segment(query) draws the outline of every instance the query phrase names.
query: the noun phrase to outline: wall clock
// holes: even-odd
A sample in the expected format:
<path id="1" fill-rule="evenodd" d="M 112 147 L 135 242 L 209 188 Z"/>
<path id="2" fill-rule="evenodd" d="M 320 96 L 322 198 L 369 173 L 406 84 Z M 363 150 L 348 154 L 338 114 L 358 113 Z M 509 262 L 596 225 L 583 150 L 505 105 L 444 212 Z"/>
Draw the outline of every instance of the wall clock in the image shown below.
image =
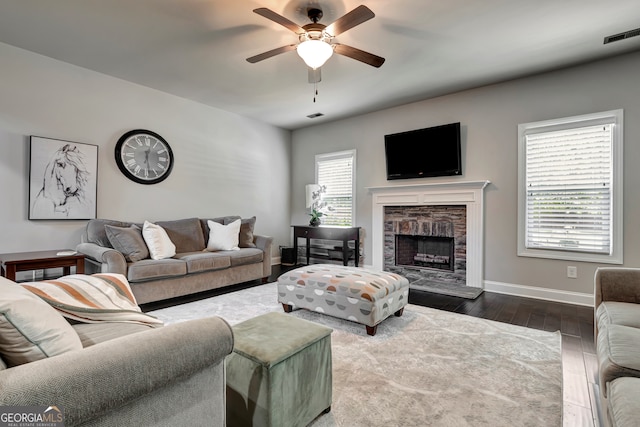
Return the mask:
<path id="1" fill-rule="evenodd" d="M 136 129 L 128 132 L 121 136 L 118 141 L 115 148 L 115 160 L 121 172 L 128 178 L 135 182 L 142 184 L 156 184 L 166 179 L 169 175 L 173 167 L 174 159 L 172 151 L 169 145 L 164 138 L 154 132 L 141 129 Z"/>

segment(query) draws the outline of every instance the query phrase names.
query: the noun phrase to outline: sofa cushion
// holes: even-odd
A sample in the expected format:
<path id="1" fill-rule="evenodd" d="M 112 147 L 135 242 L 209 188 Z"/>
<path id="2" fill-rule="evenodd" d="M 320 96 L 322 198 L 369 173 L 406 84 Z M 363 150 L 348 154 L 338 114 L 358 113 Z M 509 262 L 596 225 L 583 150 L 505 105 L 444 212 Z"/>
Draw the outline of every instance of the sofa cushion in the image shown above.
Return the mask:
<path id="1" fill-rule="evenodd" d="M 204 234 L 198 218 L 190 218 L 172 221 L 157 221 L 156 224 L 162 227 L 167 233 L 170 239 L 176 247 L 176 253 L 202 251 L 206 245 Z"/>
<path id="2" fill-rule="evenodd" d="M 144 223 L 142 232 L 144 240 L 149 250 L 151 258 L 155 260 L 170 258 L 176 254 L 176 248 L 175 246 L 162 226 L 146 221 Z"/>
<path id="3" fill-rule="evenodd" d="M 596 320 L 599 329 L 611 324 L 614 324 L 633 327 L 640 328 L 640 304 L 612 301 L 605 301 L 599 305 L 596 311 Z"/>
<path id="4" fill-rule="evenodd" d="M 600 329 L 597 340 L 597 352 L 599 367 L 600 384 L 601 390 L 607 396 L 607 384 L 617 378 L 627 376 L 640 377 L 640 357 L 638 357 L 638 350 L 640 347 L 640 329 L 626 326 L 611 324 Z"/>
<path id="5" fill-rule="evenodd" d="M 131 262 L 135 262 L 149 257 L 150 254 L 142 235 L 142 230 L 136 224 L 126 228 L 109 225 L 108 224 L 104 226 L 106 234 L 113 248 L 122 253 L 127 261 Z"/>
<path id="6" fill-rule="evenodd" d="M 241 219 L 241 225 L 239 233 L 239 241 L 238 246 L 241 248 L 255 248 L 256 246 L 254 242 L 254 232 L 256 217 L 254 216 L 251 218 Z"/>
<path id="7" fill-rule="evenodd" d="M 640 420 L 640 405 L 637 403 L 640 402 L 640 378 L 626 377 L 624 378 L 619 378 L 610 383 L 609 387 L 607 403 L 608 408 L 607 414 L 611 427 L 629 427 L 638 426 L 638 420 Z"/>
<path id="8" fill-rule="evenodd" d="M 255 248 L 242 248 L 238 251 L 226 251 L 221 253 L 226 254 L 230 257 L 231 265 L 232 267 L 237 266 L 259 263 L 263 261 L 264 257 L 264 253 L 262 250 Z"/>
<path id="9" fill-rule="evenodd" d="M 153 329 L 153 326 L 129 323 L 103 322 L 104 323 L 79 323 L 72 326 L 78 335 L 84 348 L 116 338 L 134 333 L 147 331 Z"/>
<path id="10" fill-rule="evenodd" d="M 127 278 L 130 282 L 136 282 L 155 279 L 185 275 L 187 272 L 186 262 L 183 260 L 169 258 L 167 259 L 158 260 L 146 259 L 128 265 Z"/>
<path id="11" fill-rule="evenodd" d="M 105 226 L 106 225 L 121 227 L 129 227 L 131 223 L 113 220 L 103 219 L 92 219 L 87 223 L 86 230 L 86 238 L 88 243 L 93 243 L 103 247 L 112 248 L 112 246 L 106 233 Z"/>
<path id="12" fill-rule="evenodd" d="M 195 273 L 199 272 L 223 269 L 231 266 L 231 261 L 229 255 L 223 252 L 190 252 L 186 253 L 178 254 L 174 257 L 186 262 L 187 273 Z"/>
<path id="13" fill-rule="evenodd" d="M 208 251 L 219 251 L 238 250 L 239 236 L 241 222 L 240 218 L 226 225 L 223 225 L 213 221 L 208 221 L 208 225 L 210 230 L 207 248 Z"/>
<path id="14" fill-rule="evenodd" d="M 82 345 L 80 339 L 75 331 L 62 315 L 34 294 L 21 286 L 7 279 L 0 277 L 0 353 L 5 363 L 10 367 L 82 349 Z"/>

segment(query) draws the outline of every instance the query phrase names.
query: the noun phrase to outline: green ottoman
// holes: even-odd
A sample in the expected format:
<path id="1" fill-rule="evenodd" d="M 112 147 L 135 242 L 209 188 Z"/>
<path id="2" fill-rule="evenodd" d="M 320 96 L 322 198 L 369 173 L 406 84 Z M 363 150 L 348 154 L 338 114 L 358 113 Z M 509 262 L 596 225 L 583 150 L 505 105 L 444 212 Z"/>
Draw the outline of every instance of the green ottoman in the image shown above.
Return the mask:
<path id="1" fill-rule="evenodd" d="M 307 425 L 322 413 L 330 410 L 332 395 L 332 380 L 331 329 L 311 322 L 280 313 L 273 312 L 253 318 L 232 327 L 234 335 L 234 351 L 226 359 L 227 393 L 227 426 L 263 426 L 278 427 Z"/>

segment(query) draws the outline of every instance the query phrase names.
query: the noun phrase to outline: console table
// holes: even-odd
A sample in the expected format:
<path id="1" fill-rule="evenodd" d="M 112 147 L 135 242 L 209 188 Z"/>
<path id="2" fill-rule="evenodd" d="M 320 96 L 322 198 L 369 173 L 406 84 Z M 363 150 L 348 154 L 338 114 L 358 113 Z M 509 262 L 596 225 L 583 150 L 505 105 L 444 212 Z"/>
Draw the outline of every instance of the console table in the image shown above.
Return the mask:
<path id="1" fill-rule="evenodd" d="M 307 264 L 309 264 L 310 254 L 310 239 L 335 240 L 342 241 L 342 255 L 343 265 L 348 265 L 349 256 L 348 241 L 355 241 L 355 253 L 354 262 L 356 267 L 358 267 L 359 259 L 359 250 L 360 242 L 359 237 L 360 231 L 360 227 L 318 226 L 301 226 L 295 225 L 291 227 L 294 229 L 294 252 L 297 261 L 298 251 L 298 238 L 306 238 L 306 254 Z"/>
<path id="2" fill-rule="evenodd" d="M 60 250 L 50 250 L 46 251 L 13 253 L 0 254 L 0 263 L 2 266 L 2 275 L 8 279 L 15 281 L 16 276 L 16 272 L 54 268 L 63 268 L 63 274 L 66 275 L 70 274 L 72 265 L 76 267 L 76 274 L 84 274 L 84 255 L 78 253 L 71 255 L 57 255 Z"/>

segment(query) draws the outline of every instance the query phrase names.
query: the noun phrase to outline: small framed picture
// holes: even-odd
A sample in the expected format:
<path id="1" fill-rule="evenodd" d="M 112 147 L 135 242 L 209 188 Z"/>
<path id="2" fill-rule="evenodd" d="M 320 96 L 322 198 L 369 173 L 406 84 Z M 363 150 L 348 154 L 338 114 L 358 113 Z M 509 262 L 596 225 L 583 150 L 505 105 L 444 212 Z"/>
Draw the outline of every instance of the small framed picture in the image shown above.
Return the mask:
<path id="1" fill-rule="evenodd" d="M 66 141 L 35 136 L 30 136 L 29 202 L 29 220 L 79 220 L 96 218 L 97 178 L 98 146 L 89 144 Z"/>

